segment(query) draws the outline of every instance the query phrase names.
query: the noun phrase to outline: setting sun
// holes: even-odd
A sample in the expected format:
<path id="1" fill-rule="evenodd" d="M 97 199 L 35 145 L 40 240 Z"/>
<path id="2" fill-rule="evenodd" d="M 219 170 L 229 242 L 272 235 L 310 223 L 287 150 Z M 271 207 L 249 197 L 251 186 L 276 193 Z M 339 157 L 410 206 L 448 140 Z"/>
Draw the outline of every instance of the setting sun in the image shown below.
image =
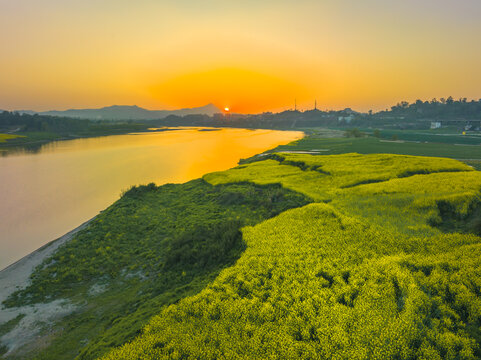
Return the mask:
<path id="1" fill-rule="evenodd" d="M 282 0 L 246 1 L 152 0 L 124 1 L 0 0 L 0 359 L 98 359 L 111 360 L 188 358 L 267 359 L 458 359 L 481 360 L 481 48 L 481 0 Z"/>

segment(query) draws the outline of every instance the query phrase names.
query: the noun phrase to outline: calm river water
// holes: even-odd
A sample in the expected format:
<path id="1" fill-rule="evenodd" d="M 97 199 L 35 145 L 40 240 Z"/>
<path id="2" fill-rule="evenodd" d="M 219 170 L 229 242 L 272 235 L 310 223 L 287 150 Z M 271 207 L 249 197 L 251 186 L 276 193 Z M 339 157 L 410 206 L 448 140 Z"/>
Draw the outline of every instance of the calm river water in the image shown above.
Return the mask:
<path id="1" fill-rule="evenodd" d="M 201 131 L 195 128 L 183 128 L 178 130 L 91 138 L 56 142 L 45 145 L 36 153 L 18 153 L 0 157 L 0 270 L 15 261 L 48 242 L 66 233 L 97 214 L 118 199 L 121 192 L 132 185 L 154 183 L 158 184 L 183 182 L 200 177 L 206 173 L 230 168 L 236 165 L 238 160 L 302 137 L 303 133 L 265 130 L 223 129 L 216 131 Z"/>

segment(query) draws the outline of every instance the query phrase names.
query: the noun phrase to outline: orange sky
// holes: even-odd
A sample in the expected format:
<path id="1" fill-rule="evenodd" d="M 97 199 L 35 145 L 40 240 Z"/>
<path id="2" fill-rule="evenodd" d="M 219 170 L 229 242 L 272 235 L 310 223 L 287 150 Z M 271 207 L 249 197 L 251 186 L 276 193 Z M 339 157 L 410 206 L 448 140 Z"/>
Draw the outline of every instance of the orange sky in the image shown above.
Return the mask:
<path id="1" fill-rule="evenodd" d="M 212 102 L 221 108 L 228 106 L 233 112 L 250 113 L 291 108 L 296 98 L 300 109 L 313 107 L 315 98 L 322 109 L 354 108 L 359 110 L 384 109 L 402 100 L 429 99 L 449 96 L 481 98 L 481 48 L 479 44 L 481 4 L 478 0 L 425 0 L 421 1 L 357 0 L 246 0 L 242 1 L 214 0 L 197 1 L 189 0 L 168 1 L 152 0 L 86 0 L 79 2 L 60 0 L 0 0 L 0 109 L 29 109 L 40 110 L 97 107 L 119 104 L 136 105 L 152 109 L 168 109 L 199 106 Z"/>

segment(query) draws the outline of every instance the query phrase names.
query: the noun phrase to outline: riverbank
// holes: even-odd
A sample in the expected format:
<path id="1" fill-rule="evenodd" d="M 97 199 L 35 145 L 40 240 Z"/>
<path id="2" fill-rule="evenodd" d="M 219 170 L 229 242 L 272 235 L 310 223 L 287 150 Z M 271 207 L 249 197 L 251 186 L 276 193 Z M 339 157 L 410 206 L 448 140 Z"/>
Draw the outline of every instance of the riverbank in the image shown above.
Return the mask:
<path id="1" fill-rule="evenodd" d="M 8 308 L 1 305 L 0 310 L 0 322 L 3 326 L 12 328 L 12 330 L 5 333 L 0 333 L 2 337 L 2 345 L 7 348 L 7 352 L 3 355 L 7 355 L 24 345 L 33 342 L 42 342 L 41 339 L 34 339 L 43 327 L 74 311 L 76 307 L 68 301 L 58 299 L 54 301 L 23 306 Z M 16 291 L 24 289 L 31 283 L 30 277 L 35 269 L 46 259 L 53 254 L 61 246 L 68 242 L 80 231 L 86 228 L 94 218 L 86 222 L 57 239 L 52 241 L 0 271 L 0 304 Z"/>
<path id="2" fill-rule="evenodd" d="M 125 193 L 119 200 L 98 215 L 88 228 L 57 249 L 53 261 L 35 269 L 27 288 L 8 299 L 5 312 L 9 317 L 5 321 L 14 320 L 17 315 L 24 314 L 0 340 L 7 349 L 8 358 L 28 358 L 32 351 L 40 348 L 45 351 L 44 359 L 72 359 L 81 351 L 86 359 L 91 359 L 106 353 L 112 348 L 134 339 L 152 316 L 165 306 L 197 293 L 216 278 L 221 270 L 232 265 L 244 250 L 240 228 L 257 224 L 290 208 L 303 206 L 309 202 L 305 197 L 282 188 L 278 185 L 262 186 L 251 184 L 237 184 L 215 187 L 198 178 L 184 184 L 168 184 L 158 187 L 153 184 L 133 188 Z M 27 320 L 39 305 L 42 312 L 68 314 L 72 315 L 54 319 L 35 318 L 47 324 L 31 343 L 12 343 L 23 327 L 28 334 L 37 332 L 33 322 Z M 11 271 L 23 269 L 20 262 Z M 34 267 L 26 267 L 25 275 Z"/>
<path id="3" fill-rule="evenodd" d="M 26 287 L 28 283 L 29 277 L 35 267 L 41 264 L 43 260 L 52 254 L 62 245 L 73 238 L 74 235 L 88 226 L 88 224 L 96 217 L 94 217 L 59 238 L 52 241 L 44 245 L 10 265 L 1 270 L 0 271 L 0 304 L 12 293 L 17 289 Z"/>
<path id="4" fill-rule="evenodd" d="M 122 130 L 94 132 L 81 134 L 61 134 L 46 132 L 26 132 L 18 133 L 18 135 L 0 143 L 0 152 L 4 153 L 22 151 L 35 153 L 39 151 L 41 147 L 53 142 L 91 138 L 114 135 L 123 135 L 135 132 L 148 132 L 147 128 L 130 127 Z"/>

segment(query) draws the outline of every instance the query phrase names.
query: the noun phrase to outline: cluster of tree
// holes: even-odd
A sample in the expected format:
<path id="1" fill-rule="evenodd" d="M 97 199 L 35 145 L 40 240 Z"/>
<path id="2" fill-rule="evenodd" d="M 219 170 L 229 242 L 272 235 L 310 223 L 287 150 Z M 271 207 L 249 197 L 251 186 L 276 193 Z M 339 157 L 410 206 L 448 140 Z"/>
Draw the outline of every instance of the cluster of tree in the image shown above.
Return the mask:
<path id="1" fill-rule="evenodd" d="M 457 100 L 453 99 L 452 96 L 438 100 L 435 98 L 430 101 L 417 100 L 412 103 L 405 101 L 403 101 L 394 106 L 392 106 L 390 111 L 382 111 L 374 115 L 380 117 L 389 115 L 393 116 L 415 119 L 447 119 L 451 118 L 466 119 L 481 119 L 481 99 L 477 101 L 473 100 L 469 101 L 465 98 L 461 98 Z"/>
<path id="2" fill-rule="evenodd" d="M 365 134 L 358 129 L 356 128 L 352 128 L 354 129 L 349 129 L 345 131 L 344 136 L 349 138 L 353 137 L 358 138 L 365 136 Z M 381 137 L 378 134 L 379 131 L 377 130 L 378 131 L 375 136 L 377 137 Z"/>
<path id="3" fill-rule="evenodd" d="M 336 126 L 347 121 L 349 121 L 354 118 L 356 113 L 348 109 L 340 111 L 330 111 L 310 110 L 302 112 L 290 110 L 277 113 L 266 113 L 249 115 L 237 114 L 216 114 L 212 117 L 205 115 L 192 115 L 182 116 L 171 115 L 163 119 L 148 121 L 153 126 L 210 126 L 219 127 L 252 128 L 277 129 L 305 128 L 309 127 L 330 126 Z"/>
<path id="4" fill-rule="evenodd" d="M 69 135 L 73 134 L 81 136 L 100 134 L 119 133 L 131 131 L 137 131 L 146 129 L 145 125 L 130 121 L 121 123 L 117 122 L 81 119 L 66 117 L 61 117 L 32 114 L 34 115 L 22 113 L 4 111 L 0 113 L 0 132 L 13 131 L 21 133 L 26 132 L 44 132 L 53 133 L 61 135 Z"/>
<path id="5" fill-rule="evenodd" d="M 42 131 L 47 132 L 66 132 L 86 130 L 91 123 L 87 120 L 47 116 L 24 114 L 13 112 L 4 111 L 0 113 L 0 129 L 4 129 L 15 128 L 22 132 L 38 132 Z"/>

